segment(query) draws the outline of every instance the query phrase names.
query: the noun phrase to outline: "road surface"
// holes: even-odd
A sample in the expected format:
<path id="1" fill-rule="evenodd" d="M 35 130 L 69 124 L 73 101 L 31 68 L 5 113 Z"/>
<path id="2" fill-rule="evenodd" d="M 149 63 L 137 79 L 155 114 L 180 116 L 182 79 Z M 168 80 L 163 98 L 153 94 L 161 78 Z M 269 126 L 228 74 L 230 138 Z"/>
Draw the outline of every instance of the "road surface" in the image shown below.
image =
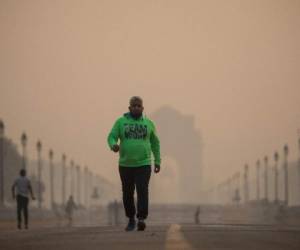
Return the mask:
<path id="1" fill-rule="evenodd" d="M 196 249 L 205 250 L 216 249 L 221 250 L 251 250 L 300 250 L 300 227 L 298 226 L 242 225 L 233 225 L 211 224 L 202 225 L 184 224 L 173 224 L 157 225 L 153 224 L 148 226 L 146 231 L 142 232 L 125 232 L 121 226 L 115 227 L 110 226 L 92 227 L 74 227 L 70 228 L 64 227 L 33 227 L 28 230 L 4 229 L 0 230 L 0 249 L 7 250 L 17 249 L 24 250 L 42 249 L 45 250 L 77 250 L 81 249 L 88 250 L 104 249 L 113 250 L 146 250 L 150 249 L 157 250 L 192 250 Z"/>

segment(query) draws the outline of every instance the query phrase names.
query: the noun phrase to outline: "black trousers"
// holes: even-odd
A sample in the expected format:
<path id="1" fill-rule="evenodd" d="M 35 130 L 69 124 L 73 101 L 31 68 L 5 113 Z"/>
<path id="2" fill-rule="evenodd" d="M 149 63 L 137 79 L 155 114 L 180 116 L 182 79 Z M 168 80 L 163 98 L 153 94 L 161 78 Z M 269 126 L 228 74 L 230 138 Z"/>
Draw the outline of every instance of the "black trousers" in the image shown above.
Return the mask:
<path id="1" fill-rule="evenodd" d="M 125 209 L 125 213 L 128 218 L 134 218 L 136 214 L 138 219 L 146 219 L 148 215 L 148 202 L 149 198 L 148 191 L 149 182 L 151 174 L 151 165 L 147 166 L 135 167 L 124 167 L 120 166 L 119 171 L 122 184 L 123 200 L 123 204 Z M 137 192 L 137 216 L 136 213 L 136 209 L 134 199 L 134 193 L 135 187 Z"/>
<path id="2" fill-rule="evenodd" d="M 21 214 L 23 211 L 24 219 L 24 224 L 27 225 L 28 225 L 28 207 L 29 199 L 26 197 L 19 195 L 17 195 L 17 215 L 18 225 L 21 225 L 22 219 Z"/>

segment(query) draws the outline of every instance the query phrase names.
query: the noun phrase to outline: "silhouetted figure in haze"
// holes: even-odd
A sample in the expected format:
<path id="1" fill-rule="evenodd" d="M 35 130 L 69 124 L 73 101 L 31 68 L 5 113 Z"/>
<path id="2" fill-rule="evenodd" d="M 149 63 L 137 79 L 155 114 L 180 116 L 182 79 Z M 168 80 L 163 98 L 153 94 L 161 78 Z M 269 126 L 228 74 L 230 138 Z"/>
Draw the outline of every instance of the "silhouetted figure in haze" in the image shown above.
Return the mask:
<path id="1" fill-rule="evenodd" d="M 108 137 L 108 144 L 112 151 L 119 152 L 119 171 L 122 184 L 123 198 L 123 202 L 126 216 L 130 219 L 125 230 L 130 232 L 136 228 L 135 214 L 139 220 L 137 226 L 139 231 L 145 230 L 146 225 L 144 220 L 148 217 L 148 187 L 151 174 L 151 153 L 153 153 L 155 166 L 153 171 L 157 174 L 160 170 L 160 143 L 156 131 L 154 123 L 149 119 L 143 116 L 143 100 L 139 97 L 135 96 L 130 99 L 129 113 L 126 113 L 116 121 Z M 137 190 L 137 216 L 134 200 L 134 193 L 135 187 Z M 120 145 L 117 144 L 120 139 Z"/>
<path id="2" fill-rule="evenodd" d="M 35 199 L 30 181 L 26 176 L 26 171 L 27 170 L 23 169 L 20 172 L 20 176 L 17 178 L 12 186 L 12 197 L 17 200 L 17 218 L 18 226 L 17 224 L 18 230 L 22 228 L 21 222 L 22 224 L 22 213 L 23 211 L 25 229 L 28 229 L 28 211 L 29 197 L 28 199 L 29 193 L 30 193 L 32 200 L 36 200 Z"/>
<path id="3" fill-rule="evenodd" d="M 108 224 L 111 225 L 119 225 L 120 221 L 119 216 L 120 203 L 116 200 L 109 202 L 107 209 L 108 209 Z"/>
<path id="4" fill-rule="evenodd" d="M 63 221 L 65 217 L 64 218 L 63 208 L 60 207 L 57 203 L 53 203 L 53 212 L 55 216 L 55 217 L 57 220 L 57 226 L 61 226 L 61 224 Z"/>
<path id="5" fill-rule="evenodd" d="M 73 218 L 74 210 L 77 209 L 77 206 L 73 199 L 73 196 L 71 195 L 68 200 L 66 204 L 66 209 L 65 207 L 66 214 L 68 221 L 68 226 L 72 226 L 73 224 Z"/>
<path id="6" fill-rule="evenodd" d="M 108 225 L 113 225 L 113 212 L 112 214 L 113 207 L 113 203 L 111 202 L 109 202 L 107 206 L 108 223 Z"/>
<path id="7" fill-rule="evenodd" d="M 199 205 L 196 210 L 194 215 L 195 223 L 195 224 L 199 224 L 200 223 L 199 216 L 200 218 L 201 209 Z"/>
<path id="8" fill-rule="evenodd" d="M 118 225 L 119 223 L 119 204 L 117 200 L 115 200 L 113 204 L 114 218 L 115 225 Z"/>

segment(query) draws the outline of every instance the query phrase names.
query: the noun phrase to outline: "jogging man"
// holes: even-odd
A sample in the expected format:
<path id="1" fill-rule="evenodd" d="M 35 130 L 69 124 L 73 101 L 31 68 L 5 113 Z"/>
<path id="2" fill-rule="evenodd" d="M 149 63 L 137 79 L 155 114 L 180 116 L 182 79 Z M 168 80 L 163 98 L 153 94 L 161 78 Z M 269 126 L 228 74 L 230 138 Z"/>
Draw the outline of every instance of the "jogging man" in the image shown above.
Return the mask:
<path id="1" fill-rule="evenodd" d="M 21 213 L 23 210 L 24 219 L 24 223 L 25 229 L 28 229 L 28 206 L 29 200 L 28 195 L 30 191 L 31 199 L 35 200 L 32 189 L 31 184 L 29 180 L 26 176 L 26 171 L 27 170 L 23 169 L 20 172 L 20 176 L 16 179 L 12 187 L 12 197 L 17 200 L 17 211 L 18 229 L 21 229 L 21 221 L 22 223 Z M 15 188 L 16 190 L 16 195 L 15 192 Z"/>
<path id="2" fill-rule="evenodd" d="M 156 131 L 154 123 L 149 119 L 143 116 L 143 101 L 139 96 L 135 96 L 130 99 L 129 113 L 126 113 L 116 121 L 108 137 L 108 144 L 111 150 L 115 152 L 119 152 L 119 171 L 122 184 L 123 200 L 123 204 L 125 209 L 125 213 L 129 220 L 128 224 L 125 230 L 130 231 L 134 230 L 136 226 L 135 215 L 138 219 L 137 228 L 140 232 L 146 229 L 145 219 L 148 217 L 148 186 L 151 174 L 151 151 L 154 156 L 154 172 L 157 173 L 160 171 L 160 165 L 161 161 L 160 156 L 160 143 Z M 134 200 L 134 193 L 135 187 L 137 192 L 137 215 Z"/>

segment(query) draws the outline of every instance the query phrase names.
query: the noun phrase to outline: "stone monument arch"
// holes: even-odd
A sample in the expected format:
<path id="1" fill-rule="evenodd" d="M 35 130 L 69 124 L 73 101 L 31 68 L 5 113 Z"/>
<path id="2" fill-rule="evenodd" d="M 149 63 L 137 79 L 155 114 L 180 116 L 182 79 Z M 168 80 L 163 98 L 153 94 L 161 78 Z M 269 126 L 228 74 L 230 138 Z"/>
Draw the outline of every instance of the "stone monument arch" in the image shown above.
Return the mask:
<path id="1" fill-rule="evenodd" d="M 153 192 L 154 197 L 160 196 L 159 201 L 163 202 L 163 197 L 169 197 L 169 195 L 175 195 L 172 192 L 178 193 L 178 199 L 173 202 L 198 203 L 201 198 L 202 170 L 201 158 L 202 154 L 202 142 L 200 132 L 195 127 L 194 117 L 190 115 L 186 115 L 169 106 L 164 106 L 159 109 L 150 115 L 149 118 L 155 122 L 161 143 L 162 167 L 162 171 L 158 177 L 154 178 L 153 185 Z M 165 159 L 171 159 L 172 159 L 171 163 Z M 168 183 L 166 188 L 163 183 Z M 163 191 L 160 187 L 164 187 Z"/>

